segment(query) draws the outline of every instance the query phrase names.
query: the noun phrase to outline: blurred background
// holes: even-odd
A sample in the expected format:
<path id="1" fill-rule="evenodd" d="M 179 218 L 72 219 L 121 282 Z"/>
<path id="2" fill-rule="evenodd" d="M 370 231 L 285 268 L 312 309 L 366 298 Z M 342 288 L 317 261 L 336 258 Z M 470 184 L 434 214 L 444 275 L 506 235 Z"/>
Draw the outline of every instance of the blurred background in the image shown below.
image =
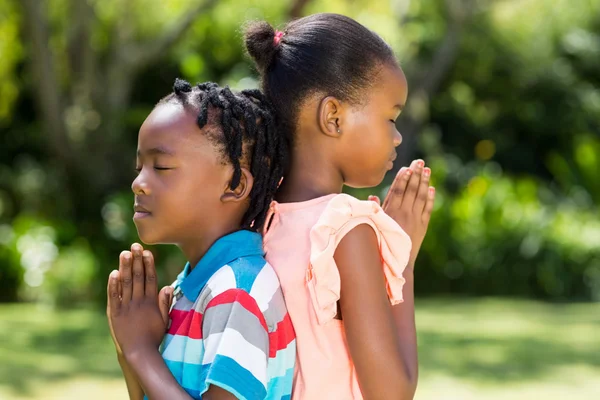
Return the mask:
<path id="1" fill-rule="evenodd" d="M 436 210 L 416 269 L 417 314 L 421 373 L 417 399 L 600 399 L 600 0 L 200 0 L 0 0 L 0 399 L 127 398 L 103 313 L 107 272 L 117 267 L 117 254 L 138 239 L 132 218 L 134 164 L 138 129 L 156 102 L 169 92 L 176 76 L 195 82 L 211 80 L 239 89 L 257 87 L 256 74 L 242 48 L 241 27 L 245 20 L 264 19 L 280 27 L 287 20 L 317 12 L 336 12 L 351 16 L 383 36 L 392 45 L 409 79 L 409 103 L 398 124 L 404 138 L 396 169 L 421 156 L 432 168 L 437 191 Z M 175 247 L 153 247 L 163 284 L 169 283 L 186 262 Z M 393 174 L 379 188 L 349 192 L 363 199 L 372 193 L 384 196 Z"/>

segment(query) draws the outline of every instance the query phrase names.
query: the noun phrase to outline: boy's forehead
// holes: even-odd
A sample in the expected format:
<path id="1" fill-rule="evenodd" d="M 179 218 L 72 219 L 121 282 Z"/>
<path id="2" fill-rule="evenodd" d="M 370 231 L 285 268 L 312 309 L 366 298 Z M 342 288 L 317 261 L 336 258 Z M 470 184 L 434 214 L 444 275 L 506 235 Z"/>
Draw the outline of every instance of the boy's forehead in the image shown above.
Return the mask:
<path id="1" fill-rule="evenodd" d="M 155 107 L 143 123 L 142 128 L 149 128 L 153 131 L 164 130 L 170 130 L 188 125 L 189 126 L 196 126 L 194 116 L 181 105 L 174 103 L 164 103 Z"/>
<path id="2" fill-rule="evenodd" d="M 197 124 L 197 116 L 190 110 L 186 110 L 181 104 L 159 104 L 145 120 L 139 132 L 137 156 L 152 156 L 163 155 L 194 159 L 203 158 L 213 158 L 214 148 L 214 142 L 210 136 L 210 124 L 202 130 Z"/>
<path id="3" fill-rule="evenodd" d="M 188 141 L 193 136 L 200 137 L 199 130 L 194 117 L 191 113 L 186 111 L 182 106 L 175 104 L 161 104 L 154 109 L 146 119 L 142 125 L 139 132 L 139 145 L 145 147 L 148 145 L 156 146 L 162 143 L 162 147 L 176 147 L 180 141 Z"/>

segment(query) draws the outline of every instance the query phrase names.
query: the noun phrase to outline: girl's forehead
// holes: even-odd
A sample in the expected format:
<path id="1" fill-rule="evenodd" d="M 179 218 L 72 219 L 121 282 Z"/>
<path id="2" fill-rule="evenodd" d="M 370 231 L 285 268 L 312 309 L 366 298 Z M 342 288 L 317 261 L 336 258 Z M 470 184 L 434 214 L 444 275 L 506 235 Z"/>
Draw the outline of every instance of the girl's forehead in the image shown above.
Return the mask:
<path id="1" fill-rule="evenodd" d="M 379 71 L 376 81 L 370 89 L 372 99 L 376 99 L 380 101 L 390 102 L 394 105 L 404 106 L 408 95 L 408 86 L 406 78 L 401 68 L 395 65 L 391 65 L 385 66 Z"/>

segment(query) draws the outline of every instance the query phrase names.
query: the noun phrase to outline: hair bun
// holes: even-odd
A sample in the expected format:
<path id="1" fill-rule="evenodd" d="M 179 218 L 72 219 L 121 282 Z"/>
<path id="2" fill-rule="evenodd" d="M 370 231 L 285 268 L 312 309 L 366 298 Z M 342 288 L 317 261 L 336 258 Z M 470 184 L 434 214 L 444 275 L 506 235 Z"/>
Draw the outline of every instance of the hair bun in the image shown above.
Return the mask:
<path id="1" fill-rule="evenodd" d="M 260 21 L 258 22 L 253 22 L 246 25 L 244 32 L 245 45 L 248 53 L 254 61 L 257 68 L 260 72 L 265 71 L 272 63 L 280 45 L 276 45 L 275 38 L 276 31 L 270 24 L 265 21 Z"/>

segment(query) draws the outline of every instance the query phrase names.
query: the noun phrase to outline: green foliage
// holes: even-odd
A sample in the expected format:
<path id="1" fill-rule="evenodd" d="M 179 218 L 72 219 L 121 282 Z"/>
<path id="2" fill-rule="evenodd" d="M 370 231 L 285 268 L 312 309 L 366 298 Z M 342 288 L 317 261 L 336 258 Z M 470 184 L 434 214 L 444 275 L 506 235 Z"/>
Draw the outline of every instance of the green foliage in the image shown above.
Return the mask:
<path id="1" fill-rule="evenodd" d="M 409 78 L 409 103 L 402 120 L 414 122 L 417 146 L 407 152 L 410 157 L 422 156 L 432 168 L 439 198 L 419 262 L 416 282 L 418 294 L 452 293 L 532 296 L 550 299 L 598 299 L 600 295 L 599 209 L 600 199 L 600 49 L 600 0 L 589 0 L 575 7 L 568 1 L 446 1 L 414 2 L 315 0 L 306 3 L 302 13 L 337 12 L 352 16 L 384 36 L 393 46 Z M 170 90 L 174 77 L 181 76 L 192 81 L 213 80 L 239 89 L 257 86 L 256 76 L 242 51 L 241 28 L 245 21 L 265 18 L 280 27 L 288 18 L 293 1 L 254 0 L 242 3 L 238 0 L 219 1 L 196 17 L 183 35 L 148 64 L 116 70 L 108 68 L 121 57 L 132 58 L 158 41 L 199 2 L 195 0 L 164 0 L 157 8 L 155 0 L 49 0 L 45 9 L 49 35 L 47 46 L 54 57 L 62 119 L 73 159 L 57 150 L 57 138 L 44 130 L 49 124 L 40 110 L 40 84 L 31 73 L 38 55 L 27 35 L 25 1 L 0 0 L 0 301 L 33 300 L 68 306 L 89 299 L 102 305 L 108 272 L 116 268 L 118 254 L 138 238 L 131 220 L 133 197 L 130 190 L 138 129 L 155 103 Z M 163 285 L 169 282 L 185 262 L 174 247 L 153 247 Z M 422 90 L 434 74 L 440 48 L 448 53 L 455 52 L 441 78 L 430 92 Z M 120 71 L 133 71 L 124 92 L 111 92 L 110 80 Z M 78 10 L 94 17 L 83 31 L 72 14 Z M 348 190 L 362 199 L 385 188 Z M 89 34 L 89 49 L 78 42 L 82 32 Z M 410 149 L 408 133 L 403 146 Z"/>

